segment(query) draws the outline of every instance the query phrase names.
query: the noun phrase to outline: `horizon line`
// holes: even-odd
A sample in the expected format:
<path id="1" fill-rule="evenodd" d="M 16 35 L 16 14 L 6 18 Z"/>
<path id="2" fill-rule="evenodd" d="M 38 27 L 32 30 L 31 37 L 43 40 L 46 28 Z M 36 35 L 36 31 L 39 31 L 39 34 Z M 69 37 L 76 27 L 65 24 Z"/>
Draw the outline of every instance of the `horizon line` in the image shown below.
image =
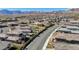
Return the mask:
<path id="1" fill-rule="evenodd" d="M 70 9 L 68 8 L 0 8 L 0 10 L 4 10 L 17 11 L 37 11 L 42 12 L 46 12 L 59 11 L 64 11 Z"/>

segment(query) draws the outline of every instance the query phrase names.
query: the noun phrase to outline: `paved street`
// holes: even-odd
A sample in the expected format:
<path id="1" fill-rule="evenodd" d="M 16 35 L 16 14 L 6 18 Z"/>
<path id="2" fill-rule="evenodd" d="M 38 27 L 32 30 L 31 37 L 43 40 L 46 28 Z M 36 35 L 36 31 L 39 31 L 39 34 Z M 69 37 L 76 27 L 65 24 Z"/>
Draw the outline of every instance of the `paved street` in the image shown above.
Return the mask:
<path id="1" fill-rule="evenodd" d="M 42 33 L 37 37 L 33 40 L 34 41 L 30 43 L 26 48 L 29 50 L 41 50 L 42 49 L 45 42 L 53 30 L 55 30 L 55 28 L 59 27 L 57 26 L 53 26 L 47 29 L 47 30 Z"/>

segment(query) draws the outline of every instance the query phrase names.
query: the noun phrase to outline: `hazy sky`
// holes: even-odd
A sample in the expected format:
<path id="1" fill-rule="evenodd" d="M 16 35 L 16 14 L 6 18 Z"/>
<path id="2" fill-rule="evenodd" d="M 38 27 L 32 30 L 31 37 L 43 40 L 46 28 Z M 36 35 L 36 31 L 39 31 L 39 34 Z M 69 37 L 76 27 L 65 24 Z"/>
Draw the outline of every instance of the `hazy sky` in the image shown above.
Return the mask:
<path id="1" fill-rule="evenodd" d="M 10 11 L 14 10 L 27 11 L 44 11 L 42 12 L 47 11 L 57 11 L 62 10 L 66 10 L 68 8 L 0 8 L 1 11 L 3 9 L 12 10 Z"/>

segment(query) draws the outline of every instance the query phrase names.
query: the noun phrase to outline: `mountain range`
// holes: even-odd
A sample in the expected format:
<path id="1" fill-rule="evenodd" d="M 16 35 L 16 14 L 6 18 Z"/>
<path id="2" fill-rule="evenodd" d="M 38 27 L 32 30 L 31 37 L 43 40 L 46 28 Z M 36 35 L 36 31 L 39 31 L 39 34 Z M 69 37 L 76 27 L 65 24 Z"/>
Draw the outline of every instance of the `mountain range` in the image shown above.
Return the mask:
<path id="1" fill-rule="evenodd" d="M 8 10 L 4 9 L 6 10 L 0 10 L 0 14 L 29 14 L 34 12 L 32 11 L 12 11 Z"/>
<path id="2" fill-rule="evenodd" d="M 3 9 L 1 11 L 0 9 L 0 14 L 25 14 L 38 13 L 48 13 L 61 12 L 65 12 L 63 10 L 61 11 L 53 11 L 47 12 L 35 11 L 24 11 L 16 10 L 12 11 L 14 10 L 10 11 L 12 10 Z"/>
<path id="3" fill-rule="evenodd" d="M 17 10 L 11 11 L 12 10 L 2 9 L 4 10 L 0 10 L 0 14 L 25 14 L 38 13 L 52 13 L 57 12 L 62 13 L 60 12 L 64 12 L 66 11 L 61 11 L 63 10 L 59 11 L 46 12 L 34 11 L 22 11 L 18 10 L 17 12 Z M 70 11 L 75 12 L 73 11 L 79 12 L 79 8 L 74 8 L 67 10 Z"/>

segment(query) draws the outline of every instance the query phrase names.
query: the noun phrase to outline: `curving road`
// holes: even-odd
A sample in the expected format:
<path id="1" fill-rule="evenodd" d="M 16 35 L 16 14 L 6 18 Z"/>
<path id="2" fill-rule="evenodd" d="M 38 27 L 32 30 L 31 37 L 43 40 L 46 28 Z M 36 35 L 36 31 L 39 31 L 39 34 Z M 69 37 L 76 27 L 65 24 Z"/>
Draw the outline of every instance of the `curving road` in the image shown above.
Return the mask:
<path id="1" fill-rule="evenodd" d="M 43 48 L 44 44 L 45 43 L 47 39 L 50 35 L 52 32 L 53 31 L 57 28 L 59 27 L 56 25 L 54 26 L 53 26 L 49 28 L 46 30 L 33 40 L 34 41 L 30 43 L 25 49 L 30 50 L 41 50 Z"/>

